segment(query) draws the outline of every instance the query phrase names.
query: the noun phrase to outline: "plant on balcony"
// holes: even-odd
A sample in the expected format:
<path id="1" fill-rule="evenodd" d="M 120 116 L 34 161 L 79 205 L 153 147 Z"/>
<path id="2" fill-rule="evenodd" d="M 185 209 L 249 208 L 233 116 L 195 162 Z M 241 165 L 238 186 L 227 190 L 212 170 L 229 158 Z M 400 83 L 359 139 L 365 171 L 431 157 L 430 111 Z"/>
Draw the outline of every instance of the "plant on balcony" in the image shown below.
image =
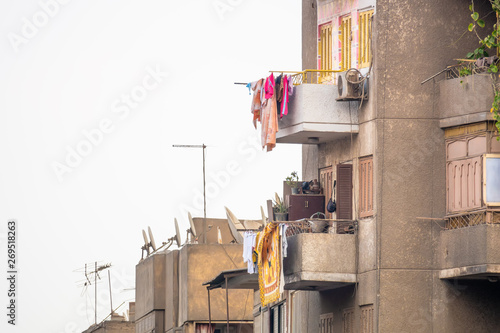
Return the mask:
<path id="1" fill-rule="evenodd" d="M 288 175 L 285 179 L 286 184 L 290 186 L 292 190 L 292 194 L 298 194 L 299 192 L 299 187 L 300 187 L 298 174 L 297 171 L 293 171 L 289 177 Z"/>
<path id="2" fill-rule="evenodd" d="M 273 212 L 277 221 L 287 221 L 288 216 L 288 212 L 289 206 L 279 197 L 277 193 L 275 193 L 275 198 L 273 201 Z"/>
<path id="3" fill-rule="evenodd" d="M 497 22 L 493 26 L 486 37 L 481 38 L 478 33 L 478 28 L 484 28 L 485 24 L 484 20 L 480 19 L 478 13 L 474 9 L 474 0 L 471 0 L 471 4 L 469 6 L 469 10 L 472 12 L 471 17 L 473 21 L 468 25 L 468 30 L 475 33 L 479 40 L 480 46 L 467 54 L 467 59 L 477 59 L 488 56 L 487 49 L 495 48 L 498 50 L 500 43 L 499 39 L 500 37 L 500 26 L 499 22 L 500 6 L 500 0 L 489 0 L 493 11 L 497 17 Z M 499 70 L 496 63 L 489 66 L 488 71 L 491 74 L 492 84 L 494 91 L 494 100 L 490 112 L 493 113 L 493 118 L 495 119 L 498 132 L 500 132 L 500 116 L 499 112 L 500 106 L 500 88 L 496 79 L 496 74 Z M 472 74 L 469 69 L 460 70 L 460 76 Z M 500 136 L 496 138 L 500 141 Z"/>

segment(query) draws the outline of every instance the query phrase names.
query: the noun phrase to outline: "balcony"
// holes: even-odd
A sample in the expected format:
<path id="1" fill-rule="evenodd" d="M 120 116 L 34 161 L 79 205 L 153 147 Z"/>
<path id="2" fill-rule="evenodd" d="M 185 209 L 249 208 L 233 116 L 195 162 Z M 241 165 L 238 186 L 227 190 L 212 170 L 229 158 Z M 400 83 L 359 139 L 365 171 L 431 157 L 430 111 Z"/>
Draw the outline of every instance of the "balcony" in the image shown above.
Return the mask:
<path id="1" fill-rule="evenodd" d="M 279 130 L 277 134 L 277 143 L 316 144 L 332 141 L 346 137 L 352 133 L 359 133 L 357 105 L 349 107 L 350 103 L 335 101 L 339 97 L 336 82 L 336 71 L 306 70 L 302 72 L 294 72 L 294 91 L 292 96 L 290 97 L 288 115 L 279 120 Z"/>
<path id="2" fill-rule="evenodd" d="M 498 247 L 500 240 L 500 213 L 493 214 L 495 220 L 485 222 L 480 219 L 480 213 L 470 215 L 468 227 L 440 231 L 440 252 L 441 270 L 438 275 L 442 279 L 488 279 L 491 281 L 497 281 L 500 276 L 500 247 Z M 454 226 L 447 225 L 449 228 Z"/>
<path id="3" fill-rule="evenodd" d="M 308 230 L 317 230 L 317 226 L 302 227 L 302 232 L 297 232 L 298 227 L 292 225 L 290 232 L 296 233 L 288 238 L 288 247 L 287 256 L 284 260 L 285 289 L 292 290 L 325 290 L 338 288 L 357 282 L 356 259 L 356 230 L 354 222 L 341 222 L 329 221 L 323 233 L 312 233 Z"/>
<path id="4" fill-rule="evenodd" d="M 439 97 L 438 102 L 440 113 L 440 124 L 441 128 L 464 125 L 493 119 L 490 112 L 494 96 L 492 81 L 491 77 L 486 68 L 476 66 L 474 62 L 463 65 L 450 66 L 444 71 L 447 78 L 439 83 Z M 460 77 L 460 73 L 472 73 L 469 75 Z"/>

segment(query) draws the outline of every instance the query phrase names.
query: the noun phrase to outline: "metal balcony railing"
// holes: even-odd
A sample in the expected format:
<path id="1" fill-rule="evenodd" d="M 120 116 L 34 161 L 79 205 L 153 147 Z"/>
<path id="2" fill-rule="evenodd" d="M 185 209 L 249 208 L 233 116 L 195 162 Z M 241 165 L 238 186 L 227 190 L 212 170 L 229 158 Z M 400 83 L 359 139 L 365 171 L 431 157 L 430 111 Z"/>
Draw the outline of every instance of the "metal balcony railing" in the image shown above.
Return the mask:
<path id="1" fill-rule="evenodd" d="M 357 221 L 351 220 L 318 219 L 303 219 L 295 221 L 275 221 L 271 223 L 283 223 L 288 225 L 286 236 L 288 237 L 304 233 L 319 233 L 342 234 L 355 234 L 357 230 Z"/>
<path id="2" fill-rule="evenodd" d="M 288 74 L 292 76 L 294 86 L 300 85 L 304 83 L 309 84 L 330 84 L 337 85 L 337 73 L 343 72 L 339 70 L 323 70 L 307 69 L 302 71 L 269 71 L 275 74 Z"/>

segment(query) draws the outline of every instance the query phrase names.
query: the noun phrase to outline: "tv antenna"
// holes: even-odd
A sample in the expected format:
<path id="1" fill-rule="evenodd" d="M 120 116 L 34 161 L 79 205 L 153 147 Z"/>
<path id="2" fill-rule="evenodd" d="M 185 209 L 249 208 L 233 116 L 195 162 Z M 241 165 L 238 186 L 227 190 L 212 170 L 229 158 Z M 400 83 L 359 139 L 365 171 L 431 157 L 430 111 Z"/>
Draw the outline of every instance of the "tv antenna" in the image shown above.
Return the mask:
<path id="1" fill-rule="evenodd" d="M 206 243 L 206 234 L 207 230 L 206 219 L 206 193 L 205 162 L 205 150 L 207 146 L 204 144 L 200 145 L 172 145 L 172 147 L 181 148 L 202 148 L 203 154 L 203 187 L 204 209 L 204 214 L 202 232 L 203 237 L 202 239 L 202 243 Z"/>
<path id="2" fill-rule="evenodd" d="M 95 314 L 95 324 L 97 324 L 97 283 L 101 278 L 99 274 L 106 269 L 110 268 L 111 267 L 111 263 L 103 264 L 105 265 L 99 265 L 98 267 L 98 263 L 97 260 L 94 264 L 94 270 L 91 270 L 90 265 L 91 264 L 85 264 L 84 271 L 85 277 L 85 281 L 83 285 L 84 287 L 88 287 L 90 285 L 94 284 L 95 290 L 95 308 L 94 306 Z M 111 294 L 111 285 L 109 285 L 110 291 Z M 110 282 L 109 276 L 108 274 L 108 278 Z"/>

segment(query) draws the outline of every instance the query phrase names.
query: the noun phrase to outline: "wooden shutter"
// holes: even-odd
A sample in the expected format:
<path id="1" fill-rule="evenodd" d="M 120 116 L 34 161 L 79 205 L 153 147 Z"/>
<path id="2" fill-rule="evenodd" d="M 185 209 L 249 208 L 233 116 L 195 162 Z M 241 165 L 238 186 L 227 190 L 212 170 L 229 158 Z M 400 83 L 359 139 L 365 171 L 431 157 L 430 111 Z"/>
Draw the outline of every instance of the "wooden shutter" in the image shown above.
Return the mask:
<path id="1" fill-rule="evenodd" d="M 345 71 L 351 68 L 351 49 L 352 35 L 351 28 L 352 30 L 351 23 L 351 16 L 345 16 L 347 17 L 342 17 L 341 22 L 340 28 L 341 54 L 341 71 Z"/>
<path id="2" fill-rule="evenodd" d="M 374 308 L 372 303 L 371 305 L 369 305 L 361 306 L 361 333 L 373 333 L 374 331 L 373 316 L 374 318 Z"/>
<path id="3" fill-rule="evenodd" d="M 366 11 L 359 14 L 359 18 L 358 22 L 359 28 L 359 51 L 358 49 L 359 57 L 359 68 L 369 67 L 369 65 L 371 50 L 370 38 L 371 32 L 371 18 L 374 11 L 370 10 L 371 11 Z"/>
<path id="4" fill-rule="evenodd" d="M 373 159 L 372 156 L 360 159 L 359 182 L 359 187 L 360 193 L 359 198 L 360 204 L 359 202 L 360 217 L 367 217 L 373 215 Z"/>
<path id="5" fill-rule="evenodd" d="M 319 333 L 333 333 L 333 313 L 326 313 L 328 314 L 324 314 L 320 315 Z"/>
<path id="6" fill-rule="evenodd" d="M 347 309 L 343 311 L 343 316 L 342 320 L 343 324 L 343 333 L 354 333 L 354 310 L 352 307 L 351 309 Z"/>
<path id="7" fill-rule="evenodd" d="M 337 218 L 351 220 L 352 218 L 352 164 L 338 164 L 337 167 Z"/>
<path id="8" fill-rule="evenodd" d="M 330 23 L 320 26 L 320 39 L 319 48 L 320 64 L 321 70 L 332 70 L 332 25 L 333 24 Z M 320 73 L 320 82 L 327 81 L 331 80 L 331 73 Z"/>

